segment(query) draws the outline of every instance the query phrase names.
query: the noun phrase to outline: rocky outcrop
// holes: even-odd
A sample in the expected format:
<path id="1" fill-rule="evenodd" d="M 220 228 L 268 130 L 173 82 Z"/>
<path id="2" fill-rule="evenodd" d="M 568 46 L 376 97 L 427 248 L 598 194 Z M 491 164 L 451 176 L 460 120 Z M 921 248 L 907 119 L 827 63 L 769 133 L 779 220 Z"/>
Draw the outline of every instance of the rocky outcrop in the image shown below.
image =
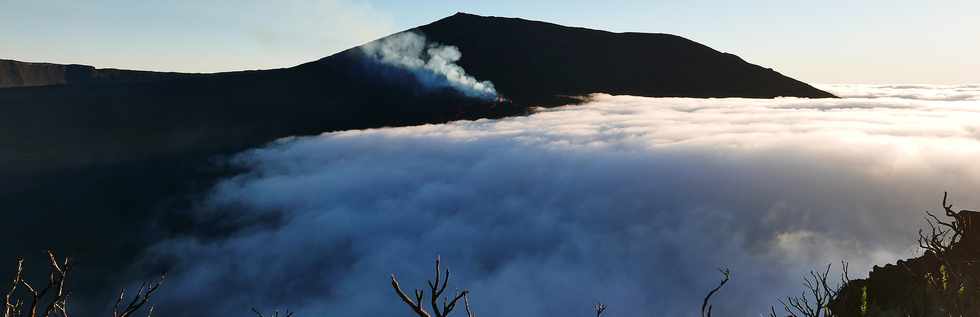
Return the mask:
<path id="1" fill-rule="evenodd" d="M 940 217 L 929 217 L 931 230 L 923 230 L 920 242 L 925 252 L 922 256 L 883 266 L 875 266 L 867 279 L 855 280 L 848 283 L 841 289 L 841 294 L 829 305 L 835 316 L 849 317 L 854 316 L 868 317 L 883 316 L 942 317 L 951 316 L 980 316 L 980 213 L 967 210 L 955 212 L 943 201 L 948 221 Z"/>
<path id="2" fill-rule="evenodd" d="M 113 83 L 151 81 L 190 77 L 200 75 L 179 73 L 140 71 L 111 69 L 98 69 L 94 67 L 85 65 L 67 65 L 47 63 L 34 63 L 9 60 L 0 60 L 0 88 L 51 86 L 71 84 L 102 83 Z"/>
<path id="3" fill-rule="evenodd" d="M 74 70 L 78 71 L 83 70 L 73 66 L 44 63 L 29 63 L 10 60 L 0 60 L 0 88 L 39 86 L 61 85 L 67 83 L 68 73 Z"/>

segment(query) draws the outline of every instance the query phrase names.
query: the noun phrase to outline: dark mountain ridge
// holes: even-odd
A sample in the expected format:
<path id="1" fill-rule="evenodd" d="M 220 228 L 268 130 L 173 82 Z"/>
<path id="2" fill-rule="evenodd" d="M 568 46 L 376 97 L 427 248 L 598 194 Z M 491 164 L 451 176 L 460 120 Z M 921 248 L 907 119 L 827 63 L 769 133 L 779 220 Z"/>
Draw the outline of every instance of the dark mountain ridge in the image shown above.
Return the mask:
<path id="1" fill-rule="evenodd" d="M 783 96 L 825 98 L 834 96 L 802 82 L 782 75 L 770 69 L 751 64 L 732 54 L 719 52 L 709 47 L 676 35 L 653 33 L 616 33 L 513 18 L 486 17 L 462 13 L 457 14 L 415 29 L 426 35 L 430 40 L 457 46 L 465 54 L 459 64 L 476 77 L 494 82 L 500 91 L 519 102 L 552 104 L 551 97 L 557 95 L 580 95 L 597 92 L 656 97 L 729 97 L 770 98 Z"/>
<path id="2" fill-rule="evenodd" d="M 492 81 L 503 92 L 519 102 L 543 103 L 547 105 L 565 100 L 549 100 L 555 96 L 569 96 L 596 93 L 624 94 L 654 97 L 736 97 L 759 98 L 788 97 L 833 98 L 831 94 L 767 68 L 749 63 L 734 54 L 720 52 L 697 42 L 675 35 L 659 33 L 611 32 L 515 18 L 489 17 L 463 13 L 458 14 L 409 30 L 422 33 L 432 41 L 456 46 L 465 54 L 459 64 L 475 77 Z M 104 69 L 83 65 L 67 65 L 0 60 L 0 88 L 101 83 L 131 83 L 208 76 L 233 76 L 239 72 L 200 74 Z M 360 48 L 355 48 L 292 68 L 296 71 L 313 68 L 320 64 L 331 63 L 340 56 L 352 54 Z M 274 72 L 278 69 L 258 72 Z"/>

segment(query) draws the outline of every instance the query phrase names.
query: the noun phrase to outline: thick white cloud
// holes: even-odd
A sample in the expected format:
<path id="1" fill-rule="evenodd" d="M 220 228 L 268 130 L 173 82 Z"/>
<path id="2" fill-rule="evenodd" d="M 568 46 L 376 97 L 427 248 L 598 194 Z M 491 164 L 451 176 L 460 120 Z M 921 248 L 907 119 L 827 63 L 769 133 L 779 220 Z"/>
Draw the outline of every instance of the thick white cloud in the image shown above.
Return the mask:
<path id="1" fill-rule="evenodd" d="M 396 271 L 406 287 L 422 286 L 438 253 L 455 272 L 455 286 L 471 288 L 474 308 L 482 316 L 587 316 L 594 300 L 604 301 L 613 316 L 693 316 L 705 292 L 719 280 L 715 267 L 731 267 L 735 280 L 719 294 L 715 311 L 739 317 L 760 314 L 779 296 L 798 294 L 800 274 L 812 267 L 848 260 L 855 276 L 878 264 L 916 255 L 914 236 L 924 210 L 936 208 L 943 191 L 950 190 L 957 206 L 980 206 L 971 193 L 980 183 L 980 103 L 893 99 L 683 99 L 597 95 L 582 105 L 543 110 L 527 117 L 333 133 L 313 137 L 291 138 L 242 154 L 234 161 L 247 171 L 215 186 L 199 217 L 233 226 L 274 218 L 264 226 L 247 226 L 221 239 L 176 238 L 156 246 L 147 260 L 176 259 L 176 267 L 156 306 L 169 314 L 245 314 L 248 307 L 289 307 L 302 316 L 410 316 L 386 284 L 388 274 Z"/>
<path id="2" fill-rule="evenodd" d="M 976 101 L 980 100 L 980 85 L 877 85 L 855 84 L 829 84 L 825 85 L 817 85 L 817 87 L 832 93 L 840 97 L 851 98 L 897 98 L 927 100 L 964 101 Z"/>

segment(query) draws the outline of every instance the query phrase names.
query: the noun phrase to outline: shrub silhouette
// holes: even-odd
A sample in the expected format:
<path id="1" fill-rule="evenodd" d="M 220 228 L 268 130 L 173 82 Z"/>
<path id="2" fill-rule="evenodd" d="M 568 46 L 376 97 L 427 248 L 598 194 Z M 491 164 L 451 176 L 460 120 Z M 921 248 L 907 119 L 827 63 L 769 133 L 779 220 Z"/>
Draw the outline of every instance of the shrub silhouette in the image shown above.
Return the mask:
<path id="1" fill-rule="evenodd" d="M 42 286 L 30 283 L 24 276 L 24 258 L 18 258 L 16 262 L 16 269 L 13 279 L 3 296 L 4 306 L 2 317 L 43 317 L 56 316 L 69 317 L 68 302 L 71 292 L 67 282 L 72 272 L 72 261 L 68 256 L 59 261 L 54 252 L 48 249 L 47 254 L 49 268 L 48 281 Z M 157 291 L 164 281 L 164 275 L 157 282 L 143 282 L 133 297 L 122 306 L 126 297 L 125 289 L 121 290 L 117 299 L 113 306 L 112 317 L 130 317 L 141 310 L 149 301 L 153 294 Z M 153 305 L 147 309 L 147 317 L 153 316 Z"/>
<path id="2" fill-rule="evenodd" d="M 402 289 L 397 279 L 395 274 L 391 274 L 391 286 L 402 301 L 412 309 L 415 313 L 421 317 L 444 317 L 449 316 L 456 306 L 460 299 L 464 299 L 464 306 L 469 317 L 475 316 L 470 309 L 468 297 L 469 291 L 467 290 L 459 291 L 450 299 L 442 297 L 449 283 L 450 277 L 450 271 L 447 267 L 443 274 L 440 269 L 441 267 L 441 261 L 438 256 L 435 261 L 434 280 L 428 280 L 430 302 L 429 302 L 433 315 L 425 309 L 423 301 L 426 293 L 421 289 L 415 289 L 414 294 L 414 300 L 407 295 Z M 442 308 L 440 308 L 438 301 L 442 298 Z"/>

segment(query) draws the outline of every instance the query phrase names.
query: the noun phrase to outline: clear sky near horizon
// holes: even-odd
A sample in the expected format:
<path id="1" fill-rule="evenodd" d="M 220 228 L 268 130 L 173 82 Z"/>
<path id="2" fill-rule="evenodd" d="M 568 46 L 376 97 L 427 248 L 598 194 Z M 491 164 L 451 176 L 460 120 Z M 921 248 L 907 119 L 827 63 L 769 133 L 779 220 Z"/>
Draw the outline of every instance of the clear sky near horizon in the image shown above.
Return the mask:
<path id="1" fill-rule="evenodd" d="M 286 67 L 314 60 L 388 34 L 436 20 L 460 11 L 483 15 L 516 17 L 619 32 L 653 32 L 677 34 L 804 81 L 815 83 L 908 83 L 941 84 L 980 83 L 980 18 L 980 1 L 952 0 L 938 2 L 901 0 L 831 1 L 818 2 L 749 0 L 743 1 L 698 0 L 676 1 L 584 1 L 572 0 L 524 1 L 514 0 L 480 1 L 329 0 L 237 1 L 198 0 L 144 1 L 104 0 L 82 1 L 64 0 L 0 0 L 0 58 L 45 62 L 87 64 L 102 67 L 191 72 L 207 72 Z"/>

